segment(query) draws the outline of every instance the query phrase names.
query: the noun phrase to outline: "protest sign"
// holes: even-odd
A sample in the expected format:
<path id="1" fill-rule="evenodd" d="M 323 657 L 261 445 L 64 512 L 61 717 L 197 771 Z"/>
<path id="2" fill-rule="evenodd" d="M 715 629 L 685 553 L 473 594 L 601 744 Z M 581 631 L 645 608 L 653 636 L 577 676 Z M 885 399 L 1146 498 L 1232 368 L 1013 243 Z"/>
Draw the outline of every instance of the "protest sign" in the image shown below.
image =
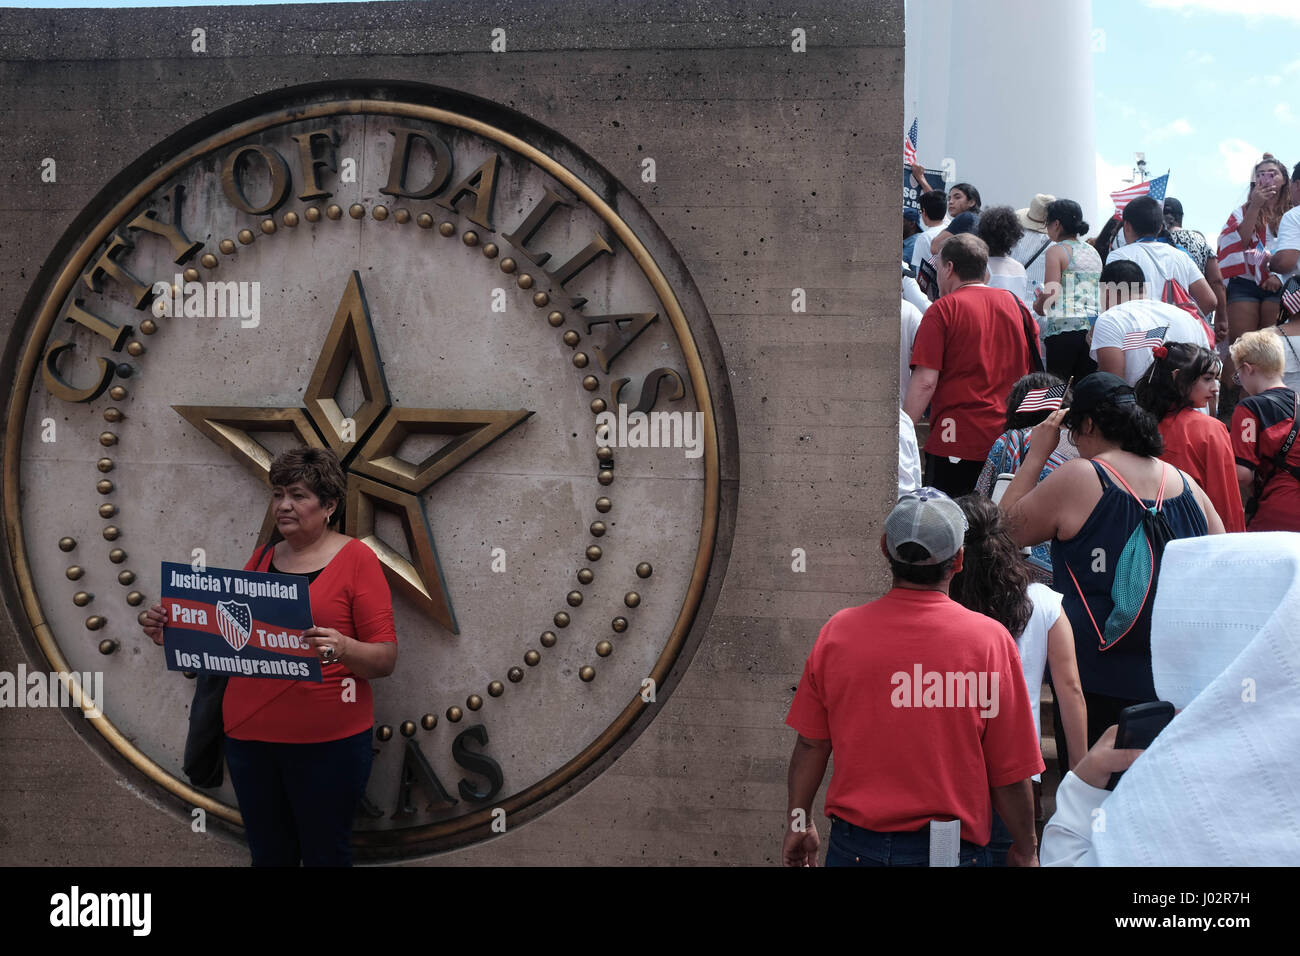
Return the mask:
<path id="1" fill-rule="evenodd" d="M 903 175 L 903 209 L 919 209 L 919 198 L 922 193 L 914 178 L 910 167 L 904 166 Z M 947 192 L 942 170 L 931 170 L 927 168 L 924 176 L 930 186 L 941 193 Z"/>
<path id="2" fill-rule="evenodd" d="M 322 681 L 321 665 L 317 655 L 301 634 L 313 626 L 306 576 L 211 568 L 196 572 L 190 565 L 162 562 L 161 602 L 169 617 L 163 636 L 168 669 L 215 675 Z"/>

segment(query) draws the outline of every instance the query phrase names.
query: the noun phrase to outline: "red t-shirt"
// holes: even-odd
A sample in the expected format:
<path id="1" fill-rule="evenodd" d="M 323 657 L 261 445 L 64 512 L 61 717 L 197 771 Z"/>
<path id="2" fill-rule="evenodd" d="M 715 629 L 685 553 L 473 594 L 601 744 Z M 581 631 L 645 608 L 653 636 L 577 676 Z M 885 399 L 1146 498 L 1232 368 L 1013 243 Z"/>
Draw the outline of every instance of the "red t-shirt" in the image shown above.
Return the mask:
<path id="1" fill-rule="evenodd" d="M 374 722 L 372 693 L 368 680 L 354 676 L 347 666 L 336 662 L 322 664 L 323 683 L 230 677 L 223 699 L 224 732 L 235 739 L 295 743 L 312 743 L 342 739 L 370 729 Z M 381 564 L 372 550 L 358 539 L 350 539 L 308 587 L 313 623 L 367 643 L 396 642 L 391 595 Z M 243 569 L 265 571 L 273 558 L 273 549 L 267 549 L 260 562 L 256 553 Z M 344 677 L 355 679 L 355 700 L 345 700 Z"/>
<path id="2" fill-rule="evenodd" d="M 931 402 L 930 433 L 924 449 L 931 454 L 984 462 L 993 443 L 1005 429 L 1005 400 L 1015 382 L 1030 371 L 1030 356 L 1025 324 L 1014 292 L 974 284 L 960 288 L 936 301 L 925 313 L 913 343 L 911 365 L 933 369 L 941 373 Z M 1037 324 L 1030 321 L 1035 349 L 1039 349 Z"/>
<path id="3" fill-rule="evenodd" d="M 1169 413 L 1158 425 L 1165 447 L 1159 458 L 1190 475 L 1204 490 L 1218 513 L 1228 533 L 1245 531 L 1244 511 L 1237 479 L 1232 445 L 1225 425 L 1217 419 L 1189 408 Z"/>
<path id="4" fill-rule="evenodd" d="M 1258 509 L 1249 526 L 1250 531 L 1300 531 L 1300 482 L 1290 473 L 1275 468 L 1273 461 L 1289 434 L 1295 416 L 1296 396 L 1290 388 L 1276 387 L 1241 400 L 1235 408 L 1230 433 L 1231 442 L 1237 463 L 1257 472 L 1263 480 Z M 1300 466 L 1300 437 L 1293 444 L 1287 456 L 1287 463 L 1293 467 Z"/>
<path id="5" fill-rule="evenodd" d="M 823 628 L 808 658 L 786 722 L 803 737 L 831 740 L 835 767 L 826 800 L 825 812 L 867 829 L 885 832 L 918 830 L 933 819 L 961 819 L 961 838 L 982 846 L 989 842 L 992 820 L 991 787 L 1005 786 L 1042 772 L 1044 766 L 1016 644 L 1007 630 L 994 620 L 964 608 L 939 591 L 894 588 L 877 601 L 837 612 Z M 973 673 L 974 693 L 969 682 L 955 677 Z"/>

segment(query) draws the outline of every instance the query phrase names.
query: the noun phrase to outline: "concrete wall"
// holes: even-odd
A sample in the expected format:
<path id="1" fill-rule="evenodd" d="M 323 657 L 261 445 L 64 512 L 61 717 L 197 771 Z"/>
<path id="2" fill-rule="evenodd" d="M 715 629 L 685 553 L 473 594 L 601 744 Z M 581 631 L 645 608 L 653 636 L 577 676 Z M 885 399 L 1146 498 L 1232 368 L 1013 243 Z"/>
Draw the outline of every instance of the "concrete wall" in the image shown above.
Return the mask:
<path id="1" fill-rule="evenodd" d="M 599 3 L 457 4 L 436 2 L 113 11 L 3 11 L 0 15 L 0 84 L 8 93 L 0 158 L 5 187 L 0 202 L 0 321 L 7 336 L 23 296 L 59 233 L 109 179 L 154 143 L 213 109 L 276 88 L 342 76 L 408 79 L 459 89 L 519 110 L 574 142 L 623 182 L 650 212 L 681 256 L 708 307 L 726 361 L 738 433 L 739 501 L 730 567 L 709 627 L 680 683 L 649 728 L 596 780 L 543 816 L 492 841 L 436 857 L 438 864 L 765 864 L 779 859 L 786 761 L 795 736 L 782 722 L 807 651 L 829 614 L 879 595 L 884 583 L 877 541 L 896 477 L 898 158 L 902 122 L 903 16 L 899 0 L 862 3 Z M 188 822 L 180 808 L 93 747 L 55 710 L 0 710 L 0 862 L 16 864 L 243 864 L 248 852 L 216 831 L 203 840 L 173 839 Z M 7 619 L 0 628 L 0 671 L 34 665 Z M 41 183 L 39 162 L 46 155 L 59 159 L 59 183 Z M 494 27 L 506 28 L 508 53 L 488 51 Z M 658 182 L 640 182 L 640 160 L 656 158 Z M 207 53 L 192 53 L 193 27 L 206 29 Z M 806 30 L 807 53 L 791 52 L 791 30 Z M 795 287 L 807 290 L 807 313 L 790 310 Z M 807 552 L 807 572 L 791 572 L 794 548 Z"/>

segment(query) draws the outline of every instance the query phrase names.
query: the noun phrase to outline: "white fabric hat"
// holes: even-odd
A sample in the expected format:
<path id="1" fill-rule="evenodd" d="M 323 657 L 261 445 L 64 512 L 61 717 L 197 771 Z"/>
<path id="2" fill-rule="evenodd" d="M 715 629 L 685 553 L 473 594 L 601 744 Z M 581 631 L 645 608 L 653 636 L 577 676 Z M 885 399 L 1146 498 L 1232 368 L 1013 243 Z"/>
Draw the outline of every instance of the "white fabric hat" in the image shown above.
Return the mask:
<path id="1" fill-rule="evenodd" d="M 1040 233 L 1045 233 L 1047 221 L 1047 206 L 1056 200 L 1055 196 L 1048 194 L 1036 194 L 1029 207 L 1017 210 L 1016 215 L 1022 226 L 1028 231 Z"/>

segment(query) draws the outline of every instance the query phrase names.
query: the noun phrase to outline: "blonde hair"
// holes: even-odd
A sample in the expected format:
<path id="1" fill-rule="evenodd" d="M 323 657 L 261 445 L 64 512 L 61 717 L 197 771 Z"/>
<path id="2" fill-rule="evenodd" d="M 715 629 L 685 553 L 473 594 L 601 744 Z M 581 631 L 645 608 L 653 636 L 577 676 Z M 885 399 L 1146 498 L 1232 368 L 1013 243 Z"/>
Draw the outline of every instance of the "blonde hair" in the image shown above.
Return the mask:
<path id="1" fill-rule="evenodd" d="M 1251 364 L 1266 374 L 1281 374 L 1285 367 L 1285 355 L 1277 332 L 1272 327 L 1246 333 L 1230 346 L 1230 352 L 1233 363 L 1239 367 L 1243 362 Z"/>

